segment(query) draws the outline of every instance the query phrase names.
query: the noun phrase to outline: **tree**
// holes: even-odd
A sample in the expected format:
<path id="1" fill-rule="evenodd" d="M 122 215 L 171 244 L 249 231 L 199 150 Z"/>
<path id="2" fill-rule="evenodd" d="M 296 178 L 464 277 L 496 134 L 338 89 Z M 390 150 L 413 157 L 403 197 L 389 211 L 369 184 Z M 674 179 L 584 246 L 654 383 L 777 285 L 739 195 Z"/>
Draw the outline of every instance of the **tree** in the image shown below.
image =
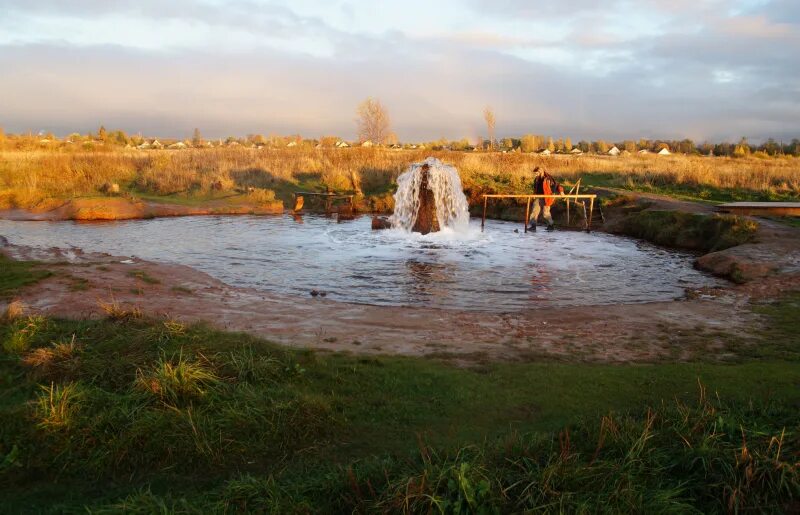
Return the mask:
<path id="1" fill-rule="evenodd" d="M 555 152 L 556 148 L 552 137 L 548 137 L 547 142 L 547 150 L 552 153 L 553 152 Z"/>
<path id="2" fill-rule="evenodd" d="M 567 152 L 571 151 L 573 147 L 572 143 L 571 138 L 567 137 L 565 140 L 564 145 L 565 149 Z"/>
<path id="3" fill-rule="evenodd" d="M 357 117 L 358 135 L 361 142 L 370 141 L 374 143 L 382 144 L 386 142 L 391 135 L 390 118 L 387 110 L 379 100 L 369 97 L 360 104 L 357 109 Z"/>
<path id="4" fill-rule="evenodd" d="M 538 151 L 539 147 L 536 135 L 528 134 L 522 137 L 520 145 L 522 152 L 528 153 Z"/>
<path id="5" fill-rule="evenodd" d="M 751 150 L 748 142 L 746 137 L 742 137 L 738 145 L 734 148 L 733 155 L 736 157 L 742 157 L 750 154 Z"/>
<path id="6" fill-rule="evenodd" d="M 105 142 L 107 138 L 107 132 L 104 126 L 101 125 L 101 126 L 98 131 L 98 139 L 101 141 Z"/>
<path id="7" fill-rule="evenodd" d="M 203 141 L 199 128 L 195 128 L 193 132 L 192 141 L 192 146 L 197 147 L 199 147 L 203 145 Z"/>
<path id="8" fill-rule="evenodd" d="M 484 120 L 486 121 L 489 139 L 490 150 L 494 150 L 495 132 L 496 120 L 494 111 L 491 106 L 485 106 L 483 113 Z"/>

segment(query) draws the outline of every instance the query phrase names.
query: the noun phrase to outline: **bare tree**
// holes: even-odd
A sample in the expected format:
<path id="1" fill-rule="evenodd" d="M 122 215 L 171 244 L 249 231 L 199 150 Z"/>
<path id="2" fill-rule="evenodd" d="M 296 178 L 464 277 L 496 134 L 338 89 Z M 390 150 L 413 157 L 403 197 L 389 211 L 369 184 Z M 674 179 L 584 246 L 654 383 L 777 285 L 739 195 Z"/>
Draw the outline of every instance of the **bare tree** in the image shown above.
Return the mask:
<path id="1" fill-rule="evenodd" d="M 387 110 L 379 100 L 370 97 L 365 100 L 358 106 L 357 115 L 358 134 L 359 138 L 362 142 L 367 141 L 378 144 L 386 143 L 391 136 L 390 118 Z"/>
<path id="2" fill-rule="evenodd" d="M 488 131 L 490 150 L 494 150 L 495 132 L 495 124 L 496 122 L 494 110 L 491 106 L 486 106 L 483 112 L 484 119 L 486 122 Z"/>

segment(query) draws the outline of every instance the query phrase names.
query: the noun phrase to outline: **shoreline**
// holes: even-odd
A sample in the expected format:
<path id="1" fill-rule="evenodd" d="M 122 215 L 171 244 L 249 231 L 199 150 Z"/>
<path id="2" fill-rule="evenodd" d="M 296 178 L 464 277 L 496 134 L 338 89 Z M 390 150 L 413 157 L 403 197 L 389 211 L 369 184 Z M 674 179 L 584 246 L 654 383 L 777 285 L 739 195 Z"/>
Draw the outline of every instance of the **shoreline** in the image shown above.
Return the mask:
<path id="1" fill-rule="evenodd" d="M 147 316 L 193 322 L 207 322 L 217 328 L 245 332 L 288 346 L 360 354 L 387 354 L 441 358 L 460 363 L 482 363 L 496 360 L 511 361 L 566 360 L 605 363 L 651 363 L 669 359 L 683 361 L 716 351 L 713 359 L 727 361 L 726 340 L 748 340 L 761 321 L 750 304 L 776 298 L 787 292 L 800 290 L 800 230 L 760 219 L 754 241 L 698 256 L 695 267 L 722 277 L 740 274 L 743 284 L 697 291 L 693 298 L 647 303 L 544 308 L 510 313 L 493 313 L 459 310 L 350 304 L 327 299 L 276 294 L 249 288 L 231 286 L 189 266 L 128 259 L 102 253 L 90 254 L 80 250 L 40 249 L 0 244 L 0 250 L 15 259 L 38 261 L 56 274 L 24 290 L 19 299 L 38 313 L 67 318 L 91 318 L 104 316 L 99 303 L 112 301 L 128 309 L 136 307 Z M 685 202 L 667 198 L 641 197 L 654 204 L 645 209 L 686 209 Z M 601 231 L 613 232 L 615 214 L 611 213 Z M 700 205 L 696 210 L 709 213 L 710 207 Z"/>
<path id="2" fill-rule="evenodd" d="M 142 200 L 131 200 L 119 197 L 90 197 L 65 200 L 51 199 L 38 209 L 10 209 L 0 210 L 0 218 L 15 221 L 113 221 L 147 219 L 168 217 L 221 215 L 264 215 L 281 214 L 285 211 L 282 202 L 278 201 L 266 205 L 246 204 L 232 204 L 221 201 L 210 201 L 204 204 L 195 206 Z"/>
<path id="3" fill-rule="evenodd" d="M 194 268 L 71 250 L 50 249 L 44 250 L 8 245 L 1 250 L 14 259 L 37 260 L 55 275 L 25 289 L 18 298 L 36 313 L 74 319 L 103 317 L 102 303 L 114 303 L 122 309 L 139 309 L 148 317 L 207 323 L 218 329 L 245 332 L 290 347 L 361 354 L 384 354 L 440 358 L 463 364 L 509 361 L 564 360 L 603 363 L 653 363 L 668 359 L 683 361 L 698 358 L 700 341 L 719 349 L 718 361 L 730 359 L 723 351 L 727 338 L 744 338 L 761 323 L 750 307 L 751 302 L 772 299 L 786 292 L 800 289 L 800 273 L 783 274 L 749 284 L 704 291 L 695 298 L 646 303 L 550 308 L 509 313 L 494 313 L 414 307 L 395 307 L 345 303 L 326 299 L 276 294 L 248 288 L 230 286 Z"/>

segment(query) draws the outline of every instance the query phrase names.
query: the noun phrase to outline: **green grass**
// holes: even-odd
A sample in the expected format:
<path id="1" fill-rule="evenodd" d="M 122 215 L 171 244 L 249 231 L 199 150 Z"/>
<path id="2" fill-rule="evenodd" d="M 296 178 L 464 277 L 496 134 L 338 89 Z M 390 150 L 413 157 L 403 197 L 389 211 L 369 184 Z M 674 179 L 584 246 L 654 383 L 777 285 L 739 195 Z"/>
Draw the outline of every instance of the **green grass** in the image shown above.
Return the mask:
<path id="1" fill-rule="evenodd" d="M 511 485 L 510 472 L 495 471 L 499 442 L 511 442 L 553 461 L 548 436 L 573 424 L 583 428 L 582 449 L 592 437 L 591 426 L 610 413 L 632 427 L 640 423 L 646 407 L 696 399 L 698 379 L 724 399 L 732 420 L 766 425 L 773 436 L 785 421 L 800 423 L 784 410 L 800 400 L 800 364 L 794 361 L 753 361 L 736 365 L 676 364 L 622 366 L 544 363 L 496 363 L 468 370 L 432 360 L 391 357 L 366 357 L 287 350 L 245 335 L 213 331 L 206 327 L 128 318 L 123 321 L 46 321 L 28 339 L 25 349 L 49 349 L 55 341 L 74 341 L 77 348 L 55 367 L 47 367 L 45 358 L 24 361 L 24 353 L 8 353 L 0 359 L 0 418 L 8 422 L 0 428 L 0 462 L 11 459 L 7 474 L 0 471 L 0 493 L 12 506 L 51 509 L 117 502 L 128 496 L 141 509 L 150 502 L 169 502 L 170 497 L 193 499 L 203 491 L 215 492 L 201 503 L 230 502 L 231 489 L 258 487 L 261 496 L 290 491 L 281 502 L 325 502 L 352 507 L 393 504 L 402 482 L 432 466 L 447 478 L 460 469 L 464 455 L 490 479 L 487 502 L 503 504 L 499 491 Z M 327 488 L 348 489 L 351 467 L 366 499 L 326 498 Z M 782 307 L 773 329 L 781 334 L 794 327 Z M 372 496 L 365 481 L 378 481 L 386 467 L 389 481 Z M 428 463 L 419 455 L 420 440 L 437 458 Z M 572 466 L 587 467 L 582 452 Z M 461 494 L 429 485 L 444 496 Z M 750 402 L 760 418 L 748 418 Z M 574 489 L 589 488 L 576 477 Z M 654 449 L 653 453 L 674 453 L 675 449 Z M 264 481 L 271 476 L 276 483 L 270 488 Z M 211 504 L 200 504 L 196 510 L 210 509 Z M 762 413 L 773 409 L 775 420 Z M 14 329 L 4 326 L 5 338 Z M 660 490 L 646 487 L 653 496 Z"/>
<path id="2" fill-rule="evenodd" d="M 664 246 L 709 252 L 722 250 L 752 241 L 755 237 L 758 224 L 746 218 L 733 215 L 704 215 L 673 211 L 663 211 L 650 210 L 646 211 L 631 211 L 610 229 L 615 232 L 642 239 Z"/>
<path id="3" fill-rule="evenodd" d="M 52 275 L 49 271 L 42 269 L 37 263 L 26 261 L 21 261 L 11 260 L 0 252 L 0 269 L 2 269 L 2 273 L 0 273 L 0 299 L 9 298 L 20 289 L 24 287 L 35 283 Z"/>
<path id="4" fill-rule="evenodd" d="M 148 284 L 154 285 L 155 284 L 160 284 L 159 280 L 153 277 L 143 270 L 132 270 L 125 274 L 130 277 L 134 278 Z"/>

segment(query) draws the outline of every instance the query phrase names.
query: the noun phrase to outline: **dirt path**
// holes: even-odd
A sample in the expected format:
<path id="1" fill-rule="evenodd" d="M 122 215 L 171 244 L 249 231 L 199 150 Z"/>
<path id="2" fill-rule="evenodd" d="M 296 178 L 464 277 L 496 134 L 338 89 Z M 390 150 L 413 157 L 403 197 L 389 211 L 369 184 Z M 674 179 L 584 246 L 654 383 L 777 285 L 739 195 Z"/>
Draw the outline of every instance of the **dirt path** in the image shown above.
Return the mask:
<path id="1" fill-rule="evenodd" d="M 762 222 L 757 242 L 717 253 L 718 259 L 747 260 L 772 271 L 766 277 L 743 285 L 710 291 L 692 291 L 691 299 L 643 304 L 540 309 L 517 313 L 497 314 L 423 308 L 406 308 L 345 304 L 321 298 L 284 296 L 243 288 L 231 287 L 195 269 L 183 266 L 128 260 L 103 254 L 85 254 L 79 251 L 41 250 L 7 245 L 2 251 L 15 258 L 47 261 L 55 276 L 23 291 L 22 300 L 37 312 L 66 317 L 98 317 L 104 315 L 98 303 L 114 301 L 127 308 L 136 306 L 148 315 L 172 317 L 185 321 L 206 320 L 221 329 L 244 331 L 290 346 L 353 352 L 437 356 L 461 362 L 483 362 L 495 359 L 534 360 L 545 357 L 574 361 L 615 362 L 645 362 L 688 359 L 700 355 L 726 359 L 731 340 L 747 341 L 750 330 L 760 322 L 749 306 L 752 299 L 770 299 L 782 293 L 800 289 L 800 231 L 779 224 Z"/>

